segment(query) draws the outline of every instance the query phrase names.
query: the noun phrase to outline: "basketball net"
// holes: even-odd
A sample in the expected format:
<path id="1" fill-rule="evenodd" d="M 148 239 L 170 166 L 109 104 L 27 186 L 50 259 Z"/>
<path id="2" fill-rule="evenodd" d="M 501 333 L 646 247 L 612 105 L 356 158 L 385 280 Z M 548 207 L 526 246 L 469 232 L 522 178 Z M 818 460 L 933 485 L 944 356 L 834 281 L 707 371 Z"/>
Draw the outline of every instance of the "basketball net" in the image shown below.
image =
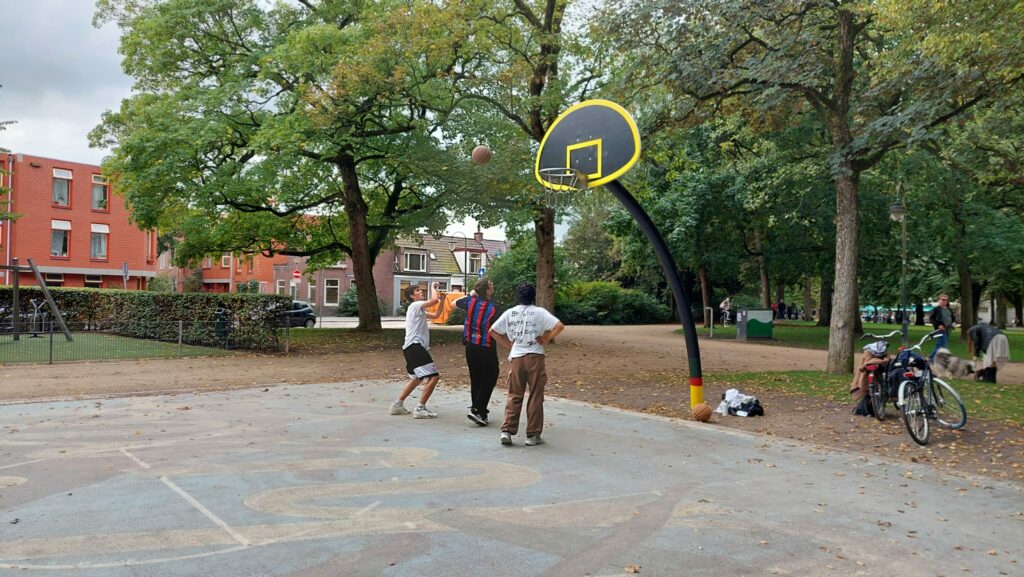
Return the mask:
<path id="1" fill-rule="evenodd" d="M 567 207 L 579 195 L 573 194 L 588 190 L 588 177 L 580 171 L 572 168 L 561 167 L 539 169 L 543 184 L 540 200 L 543 205 L 558 211 Z"/>

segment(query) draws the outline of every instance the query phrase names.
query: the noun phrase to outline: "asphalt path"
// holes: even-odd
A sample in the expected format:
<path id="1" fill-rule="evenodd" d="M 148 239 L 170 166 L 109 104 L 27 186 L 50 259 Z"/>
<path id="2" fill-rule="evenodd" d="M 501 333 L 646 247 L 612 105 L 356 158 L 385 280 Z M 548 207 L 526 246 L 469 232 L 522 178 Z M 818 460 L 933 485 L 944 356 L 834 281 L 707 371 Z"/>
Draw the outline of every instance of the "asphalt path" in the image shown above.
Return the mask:
<path id="1" fill-rule="evenodd" d="M 499 445 L 497 426 L 478 428 L 465 418 L 464 392 L 439 391 L 431 402 L 441 416 L 436 421 L 389 416 L 386 408 L 400 386 L 393 382 L 354 382 L 191 394 L 0 405 L 0 575 L 149 576 L 502 576 L 851 575 L 1021 575 L 1024 517 L 1021 488 L 982 477 L 955 477 L 927 465 L 874 459 L 803 443 L 550 398 L 546 406 L 545 445 L 525 448 L 521 431 L 513 448 Z"/>

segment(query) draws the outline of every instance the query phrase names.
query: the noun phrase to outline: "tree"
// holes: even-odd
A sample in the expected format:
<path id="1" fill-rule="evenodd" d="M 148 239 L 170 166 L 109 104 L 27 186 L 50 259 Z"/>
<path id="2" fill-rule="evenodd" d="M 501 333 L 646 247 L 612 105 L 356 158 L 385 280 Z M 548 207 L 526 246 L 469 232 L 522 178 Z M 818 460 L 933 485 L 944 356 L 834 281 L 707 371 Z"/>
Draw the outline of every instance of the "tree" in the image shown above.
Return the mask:
<path id="1" fill-rule="evenodd" d="M 601 61 L 585 44 L 577 22 L 565 27 L 570 0 L 503 0 L 492 2 L 458 0 L 446 3 L 449 11 L 464 15 L 470 41 L 459 49 L 467 57 L 458 73 L 459 99 L 484 105 L 470 110 L 500 116 L 521 136 L 525 136 L 535 143 L 540 143 L 548 129 L 568 103 L 584 100 L 594 89 L 594 83 L 600 76 Z M 527 211 L 529 220 L 533 224 L 537 253 L 535 277 L 538 305 L 553 310 L 555 298 L 555 226 L 558 213 L 534 195 L 525 195 L 530 201 L 514 212 Z M 527 177 L 519 181 L 525 186 L 538 187 L 526 169 L 533 166 L 532 159 L 526 158 L 514 170 Z M 507 135 L 507 126 L 497 134 Z"/>
<path id="2" fill-rule="evenodd" d="M 361 330 L 381 330 L 372 270 L 373 262 L 399 232 L 426 228 L 435 232 L 447 225 L 443 207 L 456 201 L 446 188 L 446 171 L 457 155 L 433 134 L 452 103 L 453 48 L 460 42 L 457 28 L 441 35 L 450 18 L 433 2 L 392 1 L 355 3 L 332 0 L 272 4 L 256 0 L 99 0 L 97 21 L 116 20 L 124 31 L 121 42 L 125 71 L 136 79 L 136 92 L 115 112 L 108 112 L 90 137 L 94 146 L 113 146 L 113 155 L 104 161 L 104 172 L 116 177 L 136 221 L 145 227 L 175 221 L 184 237 L 177 254 L 184 261 L 223 251 L 308 256 L 311 269 L 337 262 L 343 254 L 352 258 L 354 278 L 359 287 L 358 304 Z"/>
<path id="3" fill-rule="evenodd" d="M 827 369 L 833 374 L 851 371 L 857 310 L 859 182 L 862 173 L 877 164 L 892 149 L 930 136 L 940 126 L 996 94 L 1020 83 L 1020 37 L 1007 48 L 994 47 L 978 57 L 961 61 L 946 57 L 957 43 L 951 40 L 933 48 L 911 15 L 928 16 L 928 29 L 956 29 L 958 41 L 962 32 L 998 29 L 1006 36 L 1017 34 L 1001 9 L 1005 3 L 970 2 L 978 10 L 965 19 L 962 6 L 932 10 L 934 3 L 924 0 L 831 2 L 776 0 L 755 3 L 730 0 L 633 0 L 610 10 L 621 39 L 644 65 L 634 68 L 633 80 L 644 86 L 663 78 L 673 92 L 701 106 L 727 106 L 736 99 L 764 112 L 797 105 L 809 106 L 828 130 L 831 153 L 828 164 L 835 187 L 836 207 L 835 268 Z"/>

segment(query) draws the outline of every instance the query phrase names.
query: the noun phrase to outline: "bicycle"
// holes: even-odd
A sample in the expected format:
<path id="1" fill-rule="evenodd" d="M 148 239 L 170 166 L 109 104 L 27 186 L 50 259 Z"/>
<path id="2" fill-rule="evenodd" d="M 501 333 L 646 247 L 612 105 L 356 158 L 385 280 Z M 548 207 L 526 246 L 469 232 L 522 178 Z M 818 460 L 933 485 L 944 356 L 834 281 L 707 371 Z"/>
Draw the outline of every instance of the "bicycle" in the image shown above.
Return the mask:
<path id="1" fill-rule="evenodd" d="M 886 405 L 890 400 L 897 401 L 895 383 L 890 383 L 890 368 L 895 366 L 892 361 L 875 364 L 871 370 L 867 371 L 868 393 L 873 413 L 880 422 L 886 418 Z M 884 355 L 888 349 L 889 343 L 887 339 L 900 334 L 900 330 L 895 330 L 885 335 L 879 335 L 867 333 L 861 336 L 862 340 L 869 337 L 876 339 L 874 343 L 868 346 L 874 348 L 872 354 L 876 356 Z"/>
<path id="2" fill-rule="evenodd" d="M 721 327 L 728 327 L 731 319 L 731 313 L 729 309 L 721 309 Z"/>
<path id="3" fill-rule="evenodd" d="M 916 345 L 900 351 L 897 359 L 901 363 L 897 367 L 902 369 L 901 380 L 899 387 L 897 405 L 900 409 L 907 432 L 917 444 L 923 446 L 928 444 L 930 432 L 929 421 L 935 421 L 943 427 L 955 430 L 965 427 L 967 420 L 967 412 L 960 396 L 954 388 L 944 381 L 932 375 L 929 359 L 921 354 L 923 344 L 939 335 L 943 331 L 937 330 L 924 336 Z"/>

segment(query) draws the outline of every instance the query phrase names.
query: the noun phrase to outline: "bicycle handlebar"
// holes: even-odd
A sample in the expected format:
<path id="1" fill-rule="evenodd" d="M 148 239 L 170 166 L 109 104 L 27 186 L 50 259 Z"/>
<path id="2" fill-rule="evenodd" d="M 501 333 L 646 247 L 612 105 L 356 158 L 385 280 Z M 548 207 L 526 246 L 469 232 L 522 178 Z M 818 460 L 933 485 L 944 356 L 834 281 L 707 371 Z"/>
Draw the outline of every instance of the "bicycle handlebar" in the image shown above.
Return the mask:
<path id="1" fill-rule="evenodd" d="M 893 336 L 900 334 L 902 332 L 898 329 L 888 334 L 884 335 L 875 335 L 877 334 L 866 333 L 861 336 L 861 341 L 869 337 L 881 340 L 887 339 Z"/>
<path id="2" fill-rule="evenodd" d="M 944 331 L 940 329 L 937 329 L 923 336 L 921 340 L 916 344 L 908 348 L 911 350 L 921 350 L 924 343 L 935 338 L 936 337 L 941 334 L 944 334 Z"/>

